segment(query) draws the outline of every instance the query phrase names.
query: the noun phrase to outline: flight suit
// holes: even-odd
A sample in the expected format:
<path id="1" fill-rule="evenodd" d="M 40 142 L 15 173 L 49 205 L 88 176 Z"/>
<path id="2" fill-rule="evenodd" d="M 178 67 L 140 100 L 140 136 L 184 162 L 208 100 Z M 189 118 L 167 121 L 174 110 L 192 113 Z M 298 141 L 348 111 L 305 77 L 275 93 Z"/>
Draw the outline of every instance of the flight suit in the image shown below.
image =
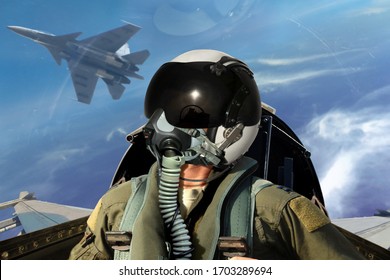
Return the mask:
<path id="1" fill-rule="evenodd" d="M 253 227 L 253 250 L 251 257 L 258 259 L 363 259 L 363 257 L 347 239 L 331 224 L 329 219 L 311 202 L 306 198 L 288 189 L 274 185 L 262 190 L 256 194 Z M 159 211 L 157 182 L 158 182 L 156 166 L 150 168 L 149 174 L 134 178 L 110 189 L 99 201 L 90 216 L 87 223 L 88 227 L 83 238 L 73 249 L 70 254 L 70 259 L 114 259 L 114 251 L 106 241 L 105 232 L 119 230 L 125 208 L 132 194 L 137 187 L 146 187 L 145 200 L 135 220 L 132 233 L 131 250 L 131 259 L 168 259 L 163 221 Z M 192 259 L 214 259 L 218 254 L 213 242 L 217 237 L 219 231 L 214 231 L 218 227 L 216 210 L 222 206 L 221 197 L 225 187 L 236 178 L 240 168 L 239 164 L 221 181 L 219 186 L 210 185 L 206 189 L 213 189 L 208 199 L 202 198 L 200 211 L 193 211 L 199 214 L 192 216 L 189 227 L 194 249 Z"/>

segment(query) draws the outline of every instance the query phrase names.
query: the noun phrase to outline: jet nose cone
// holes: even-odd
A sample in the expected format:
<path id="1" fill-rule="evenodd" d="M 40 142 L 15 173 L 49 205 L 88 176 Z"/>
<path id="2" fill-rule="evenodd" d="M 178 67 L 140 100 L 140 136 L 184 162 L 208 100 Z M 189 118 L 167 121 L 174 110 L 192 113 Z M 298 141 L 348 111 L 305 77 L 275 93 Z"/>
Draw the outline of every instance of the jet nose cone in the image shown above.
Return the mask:
<path id="1" fill-rule="evenodd" d="M 18 26 L 7 26 L 9 29 L 19 34 L 20 35 L 30 38 L 33 38 L 34 36 L 34 31 L 31 29 L 26 28 Z"/>
<path id="2" fill-rule="evenodd" d="M 24 32 L 22 31 L 27 29 L 19 26 L 7 26 L 9 29 L 15 32 L 19 33 L 20 32 Z"/>

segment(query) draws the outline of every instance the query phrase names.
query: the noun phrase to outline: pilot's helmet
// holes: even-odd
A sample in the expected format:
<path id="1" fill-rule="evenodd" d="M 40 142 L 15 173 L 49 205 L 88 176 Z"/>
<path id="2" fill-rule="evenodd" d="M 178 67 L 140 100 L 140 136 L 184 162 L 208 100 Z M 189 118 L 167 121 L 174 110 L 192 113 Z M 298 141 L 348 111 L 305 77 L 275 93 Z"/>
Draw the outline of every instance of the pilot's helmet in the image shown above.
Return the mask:
<path id="1" fill-rule="evenodd" d="M 151 118 L 154 112 L 159 109 L 164 111 L 167 122 L 174 127 L 206 129 L 208 139 L 218 145 L 224 141 L 231 130 L 239 126 L 241 129 L 235 139 L 224 148 L 224 164 L 233 163 L 247 151 L 255 139 L 258 132 L 261 115 L 261 106 L 259 90 L 249 67 L 241 61 L 225 53 L 214 50 L 192 50 L 178 56 L 171 61 L 162 65 L 152 78 L 147 90 L 144 105 L 144 111 L 147 118 Z"/>

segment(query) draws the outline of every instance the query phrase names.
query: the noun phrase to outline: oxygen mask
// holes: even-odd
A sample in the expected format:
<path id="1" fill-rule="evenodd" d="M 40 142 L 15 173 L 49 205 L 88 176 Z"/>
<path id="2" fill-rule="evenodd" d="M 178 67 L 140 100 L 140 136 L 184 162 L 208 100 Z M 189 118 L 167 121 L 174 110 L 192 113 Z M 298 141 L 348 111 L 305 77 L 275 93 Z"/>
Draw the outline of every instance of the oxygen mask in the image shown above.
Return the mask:
<path id="1" fill-rule="evenodd" d="M 143 130 L 144 136 L 148 148 L 160 163 L 162 155 L 168 156 L 177 155 L 181 155 L 183 150 L 187 149 L 191 146 L 192 140 L 190 136 L 177 128 L 168 123 L 165 117 L 165 112 L 161 109 L 157 109 L 151 117 L 148 122 L 145 126 Z"/>
<path id="2" fill-rule="evenodd" d="M 204 128 L 187 128 L 175 127 L 168 122 L 162 109 L 157 109 L 153 114 L 144 128 L 143 131 L 147 147 L 155 157 L 160 165 L 163 155 L 168 157 L 178 155 L 183 156 L 186 163 L 190 163 L 198 165 L 212 165 L 218 168 L 226 169 L 225 149 L 227 148 L 239 138 L 244 128 L 243 124 L 239 123 L 228 130 L 228 134 L 224 135 L 224 140 L 217 144 L 210 140 Z M 213 131 L 212 127 L 209 131 Z"/>
<path id="3" fill-rule="evenodd" d="M 224 161 L 224 152 L 220 149 L 208 138 L 204 129 L 200 128 L 184 128 L 176 127 L 170 124 L 165 117 L 165 112 L 161 109 L 157 109 L 144 127 L 143 131 L 147 147 L 155 157 L 160 165 L 163 155 L 167 157 L 178 155 L 183 156 L 185 162 L 201 165 L 212 165 L 216 166 Z"/>

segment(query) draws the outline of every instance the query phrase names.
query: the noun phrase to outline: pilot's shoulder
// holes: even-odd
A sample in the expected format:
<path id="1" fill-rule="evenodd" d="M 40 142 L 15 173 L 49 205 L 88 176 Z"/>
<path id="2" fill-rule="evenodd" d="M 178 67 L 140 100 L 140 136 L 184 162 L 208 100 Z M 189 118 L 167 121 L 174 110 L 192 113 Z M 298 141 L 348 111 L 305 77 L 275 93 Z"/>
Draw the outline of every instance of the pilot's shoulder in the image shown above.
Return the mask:
<path id="1" fill-rule="evenodd" d="M 256 194 L 255 201 L 255 210 L 256 208 L 255 216 L 268 223 L 272 227 L 277 227 L 280 221 L 281 214 L 283 210 L 287 207 L 288 203 L 295 198 L 300 197 L 298 193 L 294 192 L 290 189 L 280 186 L 276 185 L 272 185 L 263 189 Z"/>
<path id="2" fill-rule="evenodd" d="M 117 184 L 109 189 L 102 197 L 101 202 L 102 200 L 102 205 L 104 208 L 108 208 L 115 204 L 126 204 L 128 201 L 131 195 L 133 189 L 135 189 L 140 186 L 142 182 L 146 180 L 146 176 L 139 176 L 141 177 L 136 177 L 129 180 L 125 182 L 118 184 Z"/>
<path id="3" fill-rule="evenodd" d="M 265 188 L 256 195 L 256 203 L 259 207 L 272 208 L 278 208 L 282 207 L 283 208 L 289 201 L 293 199 L 302 196 L 291 189 L 283 186 L 277 185 L 272 185 L 266 188 Z"/>
<path id="4" fill-rule="evenodd" d="M 305 227 L 311 232 L 329 223 L 330 222 L 327 216 L 307 198 L 299 194 L 288 188 L 281 186 L 273 185 L 273 186 L 266 188 L 256 196 L 256 204 L 257 214 L 264 220 L 275 225 L 279 225 L 280 218 L 284 209 L 290 209 Z"/>

